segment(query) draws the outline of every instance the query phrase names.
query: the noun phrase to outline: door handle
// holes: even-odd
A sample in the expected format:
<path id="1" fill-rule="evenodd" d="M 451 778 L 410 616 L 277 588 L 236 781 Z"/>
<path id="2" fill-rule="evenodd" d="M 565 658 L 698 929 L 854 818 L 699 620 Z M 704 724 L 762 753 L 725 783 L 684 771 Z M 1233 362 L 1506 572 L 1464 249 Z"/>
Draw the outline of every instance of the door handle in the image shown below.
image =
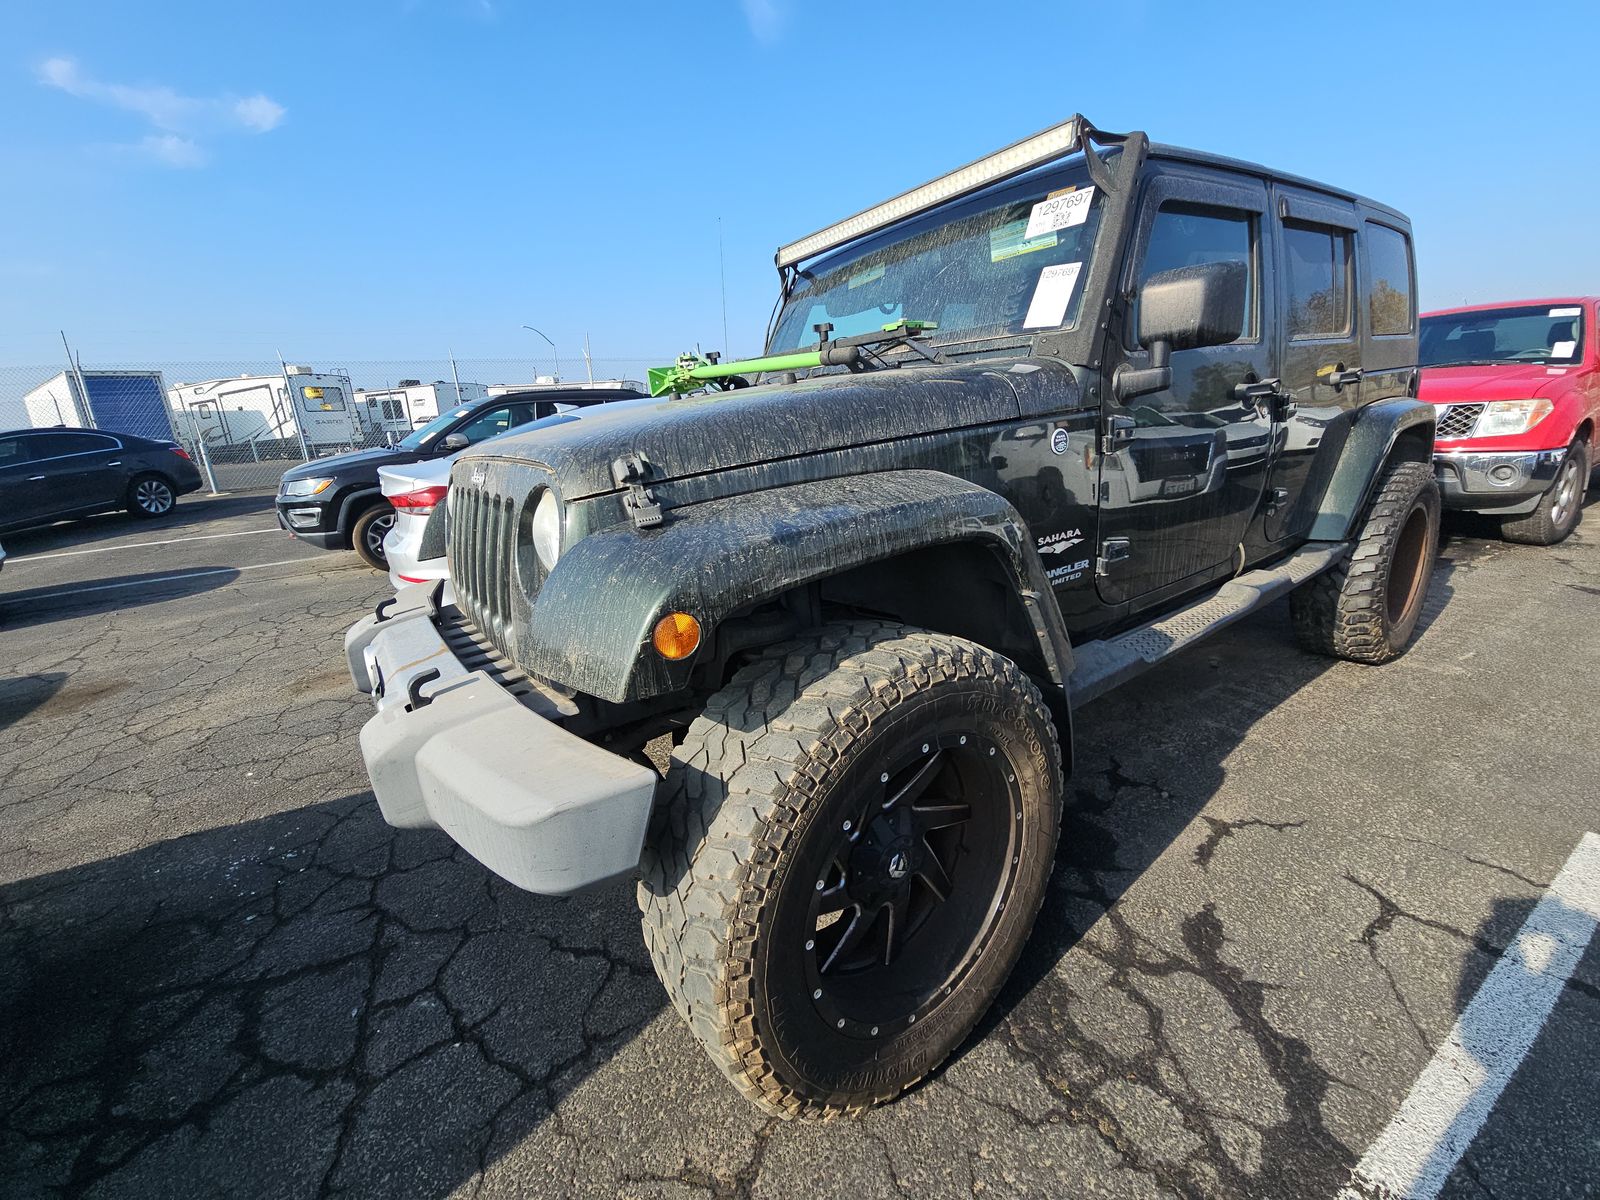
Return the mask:
<path id="1" fill-rule="evenodd" d="M 114 460 L 104 464 L 107 466 L 118 466 L 123 465 L 121 460 Z"/>
<path id="2" fill-rule="evenodd" d="M 1347 384 L 1357 383 L 1361 380 L 1363 373 L 1359 367 L 1347 370 L 1341 362 L 1326 374 L 1325 381 L 1336 390 Z"/>
<path id="3" fill-rule="evenodd" d="M 32 482 L 45 480 L 48 477 L 44 475 L 35 475 L 37 476 L 28 477 L 28 481 Z"/>
<path id="4" fill-rule="evenodd" d="M 1292 393 L 1284 389 L 1280 378 L 1270 378 L 1262 380 L 1248 380 L 1235 385 L 1233 392 L 1234 398 L 1241 403 L 1247 403 L 1261 411 L 1265 401 L 1266 411 L 1262 413 L 1276 420 L 1286 420 L 1296 412 L 1296 406 Z"/>

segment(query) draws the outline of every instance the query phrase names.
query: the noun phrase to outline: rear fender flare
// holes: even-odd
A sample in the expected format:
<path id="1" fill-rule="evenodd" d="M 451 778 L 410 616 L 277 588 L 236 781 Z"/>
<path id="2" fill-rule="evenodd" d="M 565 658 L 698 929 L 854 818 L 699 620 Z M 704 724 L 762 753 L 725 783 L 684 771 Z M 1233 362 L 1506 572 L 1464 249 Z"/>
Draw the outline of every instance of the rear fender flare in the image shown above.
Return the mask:
<path id="1" fill-rule="evenodd" d="M 529 672 L 600 699 L 621 703 L 669 693 L 687 685 L 695 656 L 675 664 L 658 655 L 650 642 L 654 625 L 665 613 L 686 611 L 700 621 L 704 648 L 721 620 L 803 585 L 912 551 L 961 542 L 977 543 L 993 552 L 1022 601 L 1052 683 L 1064 685 L 1071 670 L 1071 649 L 1054 598 L 1025 522 L 1006 499 L 977 485 L 934 470 L 903 470 L 797 484 L 670 510 L 662 528 L 642 531 L 625 524 L 588 535 L 565 552 L 542 586 L 517 655 Z"/>
<path id="2" fill-rule="evenodd" d="M 1399 454 L 1431 465 L 1437 416 L 1433 404 L 1402 397 L 1376 402 L 1356 410 L 1308 536 L 1313 541 L 1344 541 L 1353 535 L 1386 466 Z"/>

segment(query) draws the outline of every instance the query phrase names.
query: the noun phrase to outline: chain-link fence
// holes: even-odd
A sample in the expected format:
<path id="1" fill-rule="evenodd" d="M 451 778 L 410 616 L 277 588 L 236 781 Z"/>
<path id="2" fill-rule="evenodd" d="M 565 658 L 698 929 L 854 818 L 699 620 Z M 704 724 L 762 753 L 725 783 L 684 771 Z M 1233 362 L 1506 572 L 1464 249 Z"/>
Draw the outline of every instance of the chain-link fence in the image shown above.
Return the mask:
<path id="1" fill-rule="evenodd" d="M 274 490 L 285 470 L 304 462 L 364 448 L 392 445 L 463 403 L 523 389 L 625 382 L 643 389 L 647 368 L 671 362 L 673 354 L 559 362 L 553 358 L 377 360 L 314 364 L 294 359 L 0 366 L 0 430 L 60 425 L 86 427 L 179 441 L 201 467 L 217 492 Z"/>

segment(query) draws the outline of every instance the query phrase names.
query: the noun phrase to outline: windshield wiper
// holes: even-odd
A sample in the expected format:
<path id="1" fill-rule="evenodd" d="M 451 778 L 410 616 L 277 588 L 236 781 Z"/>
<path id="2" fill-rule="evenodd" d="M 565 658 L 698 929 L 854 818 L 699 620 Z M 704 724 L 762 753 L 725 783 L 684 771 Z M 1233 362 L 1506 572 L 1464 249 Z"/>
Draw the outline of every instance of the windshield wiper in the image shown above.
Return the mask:
<path id="1" fill-rule="evenodd" d="M 1454 360 L 1420 364 L 1424 367 L 1450 367 L 1472 365 L 1500 365 L 1506 360 L 1472 359 L 1466 360 Z"/>

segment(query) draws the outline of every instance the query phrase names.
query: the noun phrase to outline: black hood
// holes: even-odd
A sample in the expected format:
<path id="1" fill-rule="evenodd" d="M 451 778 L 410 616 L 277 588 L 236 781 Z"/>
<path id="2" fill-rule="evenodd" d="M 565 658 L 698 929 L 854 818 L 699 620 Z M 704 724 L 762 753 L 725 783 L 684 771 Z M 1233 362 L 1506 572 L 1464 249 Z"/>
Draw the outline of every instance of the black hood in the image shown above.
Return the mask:
<path id="1" fill-rule="evenodd" d="M 507 434 L 462 455 L 461 462 L 492 457 L 539 464 L 551 470 L 563 495 L 573 500 L 615 489 L 610 464 L 626 454 L 639 454 L 649 463 L 653 482 L 960 428 L 1016 419 L 1020 414 L 1016 392 L 1001 365 L 947 364 L 811 377 L 800 382 L 658 400 L 601 405 L 583 412 L 579 418 Z"/>
<path id="2" fill-rule="evenodd" d="M 425 458 L 426 454 L 394 447 L 381 447 L 315 459 L 286 471 L 282 479 L 292 480 L 362 472 L 370 473 L 375 482 L 378 467 L 409 464 Z"/>

